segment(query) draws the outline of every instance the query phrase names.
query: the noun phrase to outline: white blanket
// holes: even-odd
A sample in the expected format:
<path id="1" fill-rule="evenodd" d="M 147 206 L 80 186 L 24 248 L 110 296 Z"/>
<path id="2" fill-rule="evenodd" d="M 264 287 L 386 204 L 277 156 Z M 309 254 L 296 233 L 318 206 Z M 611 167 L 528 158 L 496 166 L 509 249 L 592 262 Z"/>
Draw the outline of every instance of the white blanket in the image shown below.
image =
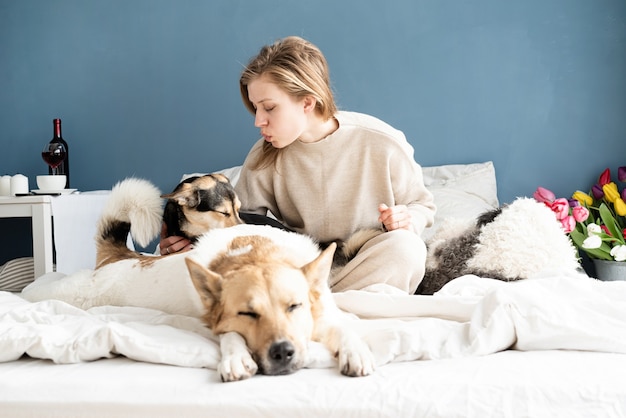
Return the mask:
<path id="1" fill-rule="evenodd" d="M 452 281 L 435 296 L 414 296 L 356 291 L 351 291 L 334 295 L 338 305 L 344 310 L 358 315 L 353 324 L 372 347 L 379 365 L 391 362 L 484 355 L 508 349 L 527 350 L 562 349 L 626 353 L 626 282 L 602 282 L 582 276 L 540 278 L 508 283 L 472 276 L 465 276 Z M 82 310 L 56 300 L 31 303 L 12 293 L 0 292 L 0 361 L 5 362 L 19 359 L 23 354 L 60 363 L 71 363 L 121 355 L 141 361 L 215 369 L 220 355 L 217 339 L 195 318 L 170 314 L 143 308 L 106 306 Z M 330 367 L 334 362 L 321 346 L 315 345 L 309 367 Z"/>

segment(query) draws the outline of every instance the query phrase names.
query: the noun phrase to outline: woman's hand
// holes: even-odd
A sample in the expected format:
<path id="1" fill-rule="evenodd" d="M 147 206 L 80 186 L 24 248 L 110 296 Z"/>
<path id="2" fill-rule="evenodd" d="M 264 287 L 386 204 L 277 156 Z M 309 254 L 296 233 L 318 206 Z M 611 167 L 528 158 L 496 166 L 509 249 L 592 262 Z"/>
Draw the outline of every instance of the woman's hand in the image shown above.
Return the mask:
<path id="1" fill-rule="evenodd" d="M 398 229 L 404 229 L 409 230 L 411 223 L 411 215 L 406 205 L 400 205 L 389 207 L 383 203 L 379 205 L 378 209 L 380 213 L 378 220 L 386 231 L 390 231 Z"/>
<path id="2" fill-rule="evenodd" d="M 183 237 L 177 236 L 167 236 L 167 226 L 163 222 L 161 233 L 161 237 L 159 245 L 160 253 L 161 255 L 165 255 L 172 254 L 178 252 L 184 252 L 188 251 L 192 249 L 192 243 L 187 239 Z"/>

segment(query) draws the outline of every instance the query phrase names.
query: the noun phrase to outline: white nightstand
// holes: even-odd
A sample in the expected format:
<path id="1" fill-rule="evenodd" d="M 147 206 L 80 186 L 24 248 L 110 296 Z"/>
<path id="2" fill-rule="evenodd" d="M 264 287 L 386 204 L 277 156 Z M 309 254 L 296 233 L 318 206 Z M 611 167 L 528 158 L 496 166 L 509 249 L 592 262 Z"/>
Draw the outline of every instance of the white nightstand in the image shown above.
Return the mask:
<path id="1" fill-rule="evenodd" d="M 32 221 L 32 236 L 33 246 L 34 268 L 35 277 L 39 277 L 45 273 L 53 271 L 53 245 L 52 222 L 51 196 L 42 195 L 40 196 L 6 197 L 0 197 L 0 218 L 25 217 L 30 217 Z"/>
<path id="2" fill-rule="evenodd" d="M 66 274 L 70 274 L 81 269 L 91 269 L 95 268 L 96 250 L 94 239 L 97 221 L 110 194 L 110 190 L 66 194 L 58 196 L 40 195 L 13 197 L 0 197 L 0 218 L 23 217 L 30 217 L 32 221 L 32 234 L 35 277 L 53 271 L 53 253 L 56 261 L 56 271 Z"/>

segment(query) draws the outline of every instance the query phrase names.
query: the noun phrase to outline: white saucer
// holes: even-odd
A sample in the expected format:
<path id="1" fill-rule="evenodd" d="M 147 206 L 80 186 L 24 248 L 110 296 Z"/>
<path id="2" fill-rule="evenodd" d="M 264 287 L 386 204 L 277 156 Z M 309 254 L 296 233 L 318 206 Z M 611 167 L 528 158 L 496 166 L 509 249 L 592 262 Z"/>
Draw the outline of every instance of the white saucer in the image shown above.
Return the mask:
<path id="1" fill-rule="evenodd" d="M 51 190 L 45 190 L 35 189 L 30 191 L 35 194 L 70 194 L 76 191 L 78 189 L 71 189 Z"/>

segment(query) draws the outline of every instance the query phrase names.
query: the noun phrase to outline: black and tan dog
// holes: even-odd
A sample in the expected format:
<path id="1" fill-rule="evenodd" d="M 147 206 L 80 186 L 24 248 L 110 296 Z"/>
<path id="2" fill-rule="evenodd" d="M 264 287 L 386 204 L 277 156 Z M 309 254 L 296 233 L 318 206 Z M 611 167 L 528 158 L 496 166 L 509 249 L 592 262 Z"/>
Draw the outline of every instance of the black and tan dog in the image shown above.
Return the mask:
<path id="1" fill-rule="evenodd" d="M 182 236 L 194 242 L 198 237 L 212 229 L 228 227 L 243 223 L 239 215 L 241 204 L 228 178 L 221 174 L 209 174 L 201 176 L 192 176 L 179 183 L 171 193 L 160 196 L 167 199 L 164 210 L 163 219 L 169 236 Z"/>
<path id="2" fill-rule="evenodd" d="M 227 177 L 219 173 L 188 177 L 180 182 L 171 193 L 160 196 L 167 199 L 163 214 L 163 220 L 166 226 L 168 236 L 182 236 L 193 242 L 203 234 L 213 229 L 229 227 L 243 223 L 261 225 L 268 225 L 282 229 L 291 230 L 272 218 L 256 214 L 240 212 L 241 204 L 232 185 Z"/>

